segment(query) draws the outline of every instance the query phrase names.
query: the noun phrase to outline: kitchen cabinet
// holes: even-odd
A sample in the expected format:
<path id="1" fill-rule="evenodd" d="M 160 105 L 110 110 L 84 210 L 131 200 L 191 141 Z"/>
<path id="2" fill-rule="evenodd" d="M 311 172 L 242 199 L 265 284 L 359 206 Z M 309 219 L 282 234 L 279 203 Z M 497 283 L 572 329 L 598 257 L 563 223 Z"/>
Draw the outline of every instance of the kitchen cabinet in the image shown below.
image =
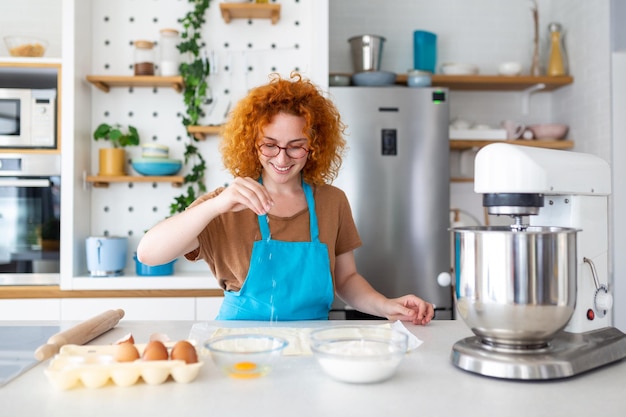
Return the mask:
<path id="1" fill-rule="evenodd" d="M 128 297 L 111 295 L 110 297 L 86 298 L 77 297 L 67 298 L 34 298 L 0 299 L 0 322 L 14 319 L 25 320 L 84 320 L 112 308 L 122 308 L 125 312 L 125 320 L 212 320 L 217 316 L 223 300 L 222 296 L 208 297 Z"/>
<path id="2" fill-rule="evenodd" d="M 273 25 L 279 21 L 281 8 L 280 4 L 267 4 L 245 3 L 220 3 L 220 9 L 223 19 L 226 23 L 230 23 L 232 19 L 270 19 Z"/>
<path id="3" fill-rule="evenodd" d="M 221 305 L 223 301 L 224 297 L 216 297 L 202 297 L 196 298 L 196 312 L 195 314 L 196 320 L 201 321 L 211 320 L 218 316 Z"/>
<path id="4" fill-rule="evenodd" d="M 64 320 L 83 320 L 101 313 L 109 309 L 122 308 L 125 312 L 124 320 L 195 320 L 196 309 L 195 298 L 191 297 L 170 298 L 160 297 L 146 297 L 142 298 L 73 298 L 61 299 L 61 315 Z"/>
<path id="5" fill-rule="evenodd" d="M 29 298 L 27 299 L 0 299 L 0 321 L 13 320 L 17 319 L 22 320 L 61 320 L 61 300 L 57 298 Z"/>

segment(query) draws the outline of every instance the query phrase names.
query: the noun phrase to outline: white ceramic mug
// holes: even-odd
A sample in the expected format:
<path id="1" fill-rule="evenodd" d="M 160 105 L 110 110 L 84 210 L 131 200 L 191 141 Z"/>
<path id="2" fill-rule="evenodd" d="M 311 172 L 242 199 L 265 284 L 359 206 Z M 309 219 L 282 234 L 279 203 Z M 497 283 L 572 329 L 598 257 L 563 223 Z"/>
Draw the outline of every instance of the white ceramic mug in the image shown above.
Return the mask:
<path id="1" fill-rule="evenodd" d="M 526 127 L 523 123 L 512 120 L 506 120 L 502 122 L 502 127 L 506 130 L 507 134 L 507 139 L 512 140 L 521 138 L 523 134 L 526 129 Z"/>

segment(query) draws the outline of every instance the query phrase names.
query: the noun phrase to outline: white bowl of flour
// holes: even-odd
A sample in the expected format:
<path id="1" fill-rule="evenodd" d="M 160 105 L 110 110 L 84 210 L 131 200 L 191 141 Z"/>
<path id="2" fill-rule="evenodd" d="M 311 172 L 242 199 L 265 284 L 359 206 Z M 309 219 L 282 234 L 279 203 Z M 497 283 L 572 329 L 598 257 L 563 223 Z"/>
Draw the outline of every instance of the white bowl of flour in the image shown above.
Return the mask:
<path id="1" fill-rule="evenodd" d="M 351 383 L 372 383 L 384 381 L 392 377 L 407 352 L 408 338 L 406 334 L 390 328 L 384 328 L 372 326 L 358 326 L 354 327 L 339 326 L 312 331 L 310 335 L 310 347 L 321 369 L 332 378 L 339 381 Z"/>

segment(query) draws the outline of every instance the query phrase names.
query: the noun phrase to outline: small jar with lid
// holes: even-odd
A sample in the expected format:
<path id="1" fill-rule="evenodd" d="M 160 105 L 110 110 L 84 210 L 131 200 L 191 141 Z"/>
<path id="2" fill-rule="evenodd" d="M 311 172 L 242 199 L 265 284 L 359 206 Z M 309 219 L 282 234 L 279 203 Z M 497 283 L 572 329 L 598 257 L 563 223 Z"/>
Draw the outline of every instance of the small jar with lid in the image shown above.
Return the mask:
<path id="1" fill-rule="evenodd" d="M 139 76 L 144 75 L 154 75 L 154 49 L 153 51 L 154 43 L 146 40 L 136 40 L 134 43 L 135 48 L 134 53 L 134 75 Z"/>
<path id="2" fill-rule="evenodd" d="M 180 42 L 179 33 L 176 29 L 162 29 L 160 32 L 160 42 L 159 40 L 160 58 L 159 68 L 161 76 L 175 76 L 179 74 L 180 56 L 179 49 L 178 51 L 177 46 Z"/>

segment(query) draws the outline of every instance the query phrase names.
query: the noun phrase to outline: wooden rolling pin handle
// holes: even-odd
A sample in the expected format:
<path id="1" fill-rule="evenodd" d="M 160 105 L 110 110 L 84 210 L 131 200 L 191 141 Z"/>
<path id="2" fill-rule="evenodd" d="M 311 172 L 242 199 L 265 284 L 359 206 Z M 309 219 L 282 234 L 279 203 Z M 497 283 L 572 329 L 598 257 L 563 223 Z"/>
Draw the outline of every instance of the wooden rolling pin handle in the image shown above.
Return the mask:
<path id="1" fill-rule="evenodd" d="M 116 326 L 118 322 L 122 319 L 125 313 L 121 308 L 116 310 L 110 310 L 83 322 L 65 331 L 55 334 L 48 339 L 47 344 L 39 347 L 35 352 L 35 358 L 39 360 L 44 360 L 59 352 L 60 348 L 64 345 L 71 344 L 83 345 L 106 332 Z"/>

